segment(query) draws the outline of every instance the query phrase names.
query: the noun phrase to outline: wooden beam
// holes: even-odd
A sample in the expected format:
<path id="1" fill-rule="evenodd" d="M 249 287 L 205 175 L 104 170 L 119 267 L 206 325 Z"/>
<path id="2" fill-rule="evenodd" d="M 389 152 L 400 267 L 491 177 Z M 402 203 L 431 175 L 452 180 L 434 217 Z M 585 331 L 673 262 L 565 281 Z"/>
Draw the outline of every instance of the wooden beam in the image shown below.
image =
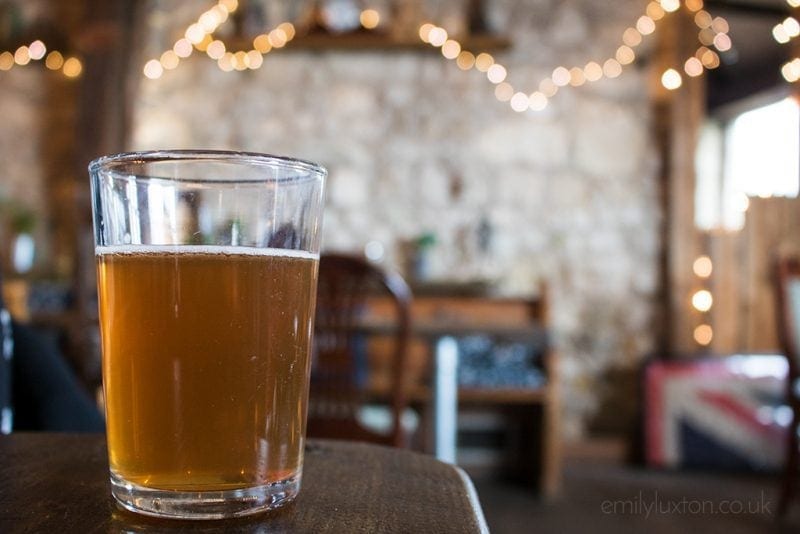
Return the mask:
<path id="1" fill-rule="evenodd" d="M 791 11 L 790 6 L 785 3 L 774 5 L 769 5 L 762 3 L 755 3 L 744 0 L 740 1 L 730 0 L 705 0 L 705 8 L 714 14 L 718 11 L 722 10 L 734 13 L 738 13 L 753 16 L 778 19 L 788 16 Z"/>
<path id="2" fill-rule="evenodd" d="M 63 185 L 70 191 L 72 211 L 68 221 L 61 222 L 70 234 L 67 242 L 71 244 L 72 270 L 72 288 L 74 303 L 68 333 L 71 357 L 86 384 L 92 388 L 100 384 L 99 348 L 95 343 L 97 324 L 95 266 L 89 183 L 87 168 L 89 161 L 99 156 L 124 150 L 130 133 L 130 115 L 131 87 L 128 75 L 136 31 L 140 23 L 144 2 L 120 0 L 82 0 L 84 15 L 79 25 L 73 28 L 73 39 L 80 49 L 84 64 L 82 77 L 75 101 L 76 115 L 75 140 L 71 170 L 63 179 Z"/>
<path id="3" fill-rule="evenodd" d="M 692 270 L 692 263 L 701 250 L 700 237 L 694 223 L 695 166 L 694 157 L 700 127 L 704 116 L 705 90 L 703 78 L 684 78 L 682 87 L 674 91 L 665 90 L 660 83 L 662 73 L 669 68 L 679 69 L 687 57 L 693 55 L 696 30 L 691 14 L 681 10 L 665 21 L 660 37 L 653 68 L 652 90 L 655 104 L 656 135 L 662 162 L 660 183 L 661 203 L 663 214 L 660 261 L 662 286 L 660 316 L 657 324 L 661 330 L 658 334 L 659 350 L 663 356 L 682 355 L 696 351 L 698 347 L 693 339 L 693 331 L 698 319 L 693 313 L 689 304 L 696 282 Z"/>

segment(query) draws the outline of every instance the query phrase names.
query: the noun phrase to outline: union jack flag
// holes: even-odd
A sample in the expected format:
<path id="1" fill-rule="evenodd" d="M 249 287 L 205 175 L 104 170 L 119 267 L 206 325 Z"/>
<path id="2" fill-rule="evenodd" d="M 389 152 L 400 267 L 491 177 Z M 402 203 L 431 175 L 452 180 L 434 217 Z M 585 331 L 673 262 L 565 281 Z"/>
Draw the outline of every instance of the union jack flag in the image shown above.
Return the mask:
<path id="1" fill-rule="evenodd" d="M 646 409 L 645 424 L 647 464 L 655 467 L 670 468 L 692 467 L 728 469 L 776 470 L 781 467 L 791 411 L 784 403 L 788 366 L 784 357 L 777 355 L 736 355 L 724 357 L 687 361 L 656 361 L 649 364 L 645 372 Z"/>

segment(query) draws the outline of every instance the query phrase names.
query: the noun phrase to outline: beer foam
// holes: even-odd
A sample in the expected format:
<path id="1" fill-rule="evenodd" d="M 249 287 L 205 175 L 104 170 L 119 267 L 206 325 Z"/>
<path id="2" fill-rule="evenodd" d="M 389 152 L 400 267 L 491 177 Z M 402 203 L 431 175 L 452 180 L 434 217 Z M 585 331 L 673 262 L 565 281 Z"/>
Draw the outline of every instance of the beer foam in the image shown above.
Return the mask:
<path id="1" fill-rule="evenodd" d="M 286 257 L 319 260 L 319 254 L 301 250 L 272 248 L 262 248 L 238 246 L 210 245 L 118 245 L 114 246 L 95 246 L 95 256 L 110 255 L 153 254 L 193 254 L 216 255 L 240 255 L 255 256 Z"/>

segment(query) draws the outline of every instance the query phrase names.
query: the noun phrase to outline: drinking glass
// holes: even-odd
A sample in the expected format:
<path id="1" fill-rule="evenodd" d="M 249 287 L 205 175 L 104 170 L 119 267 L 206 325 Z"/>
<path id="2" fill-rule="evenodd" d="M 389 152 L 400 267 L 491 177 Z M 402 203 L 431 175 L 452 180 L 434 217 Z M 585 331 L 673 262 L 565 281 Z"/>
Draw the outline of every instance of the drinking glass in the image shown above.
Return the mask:
<path id="1" fill-rule="evenodd" d="M 325 169 L 309 162 L 260 154 L 217 151 L 163 151 L 119 154 L 98 159 L 90 164 L 108 448 L 112 494 L 123 507 L 141 513 L 164 517 L 206 519 L 247 515 L 284 504 L 296 497 L 301 482 L 318 259 Z"/>

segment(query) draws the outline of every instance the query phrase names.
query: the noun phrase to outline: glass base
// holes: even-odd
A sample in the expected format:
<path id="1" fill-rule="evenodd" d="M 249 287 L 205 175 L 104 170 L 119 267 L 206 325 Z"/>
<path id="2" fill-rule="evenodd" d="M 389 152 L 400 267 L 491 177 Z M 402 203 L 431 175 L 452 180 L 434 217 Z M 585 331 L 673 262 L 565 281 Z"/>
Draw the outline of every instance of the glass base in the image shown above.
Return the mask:
<path id="1" fill-rule="evenodd" d="M 300 489 L 301 475 L 299 471 L 295 476 L 270 484 L 241 489 L 216 491 L 174 491 L 148 488 L 128 482 L 116 474 L 111 473 L 112 494 L 121 506 L 130 511 L 155 517 L 196 520 L 241 517 L 280 507 L 292 501 Z"/>

